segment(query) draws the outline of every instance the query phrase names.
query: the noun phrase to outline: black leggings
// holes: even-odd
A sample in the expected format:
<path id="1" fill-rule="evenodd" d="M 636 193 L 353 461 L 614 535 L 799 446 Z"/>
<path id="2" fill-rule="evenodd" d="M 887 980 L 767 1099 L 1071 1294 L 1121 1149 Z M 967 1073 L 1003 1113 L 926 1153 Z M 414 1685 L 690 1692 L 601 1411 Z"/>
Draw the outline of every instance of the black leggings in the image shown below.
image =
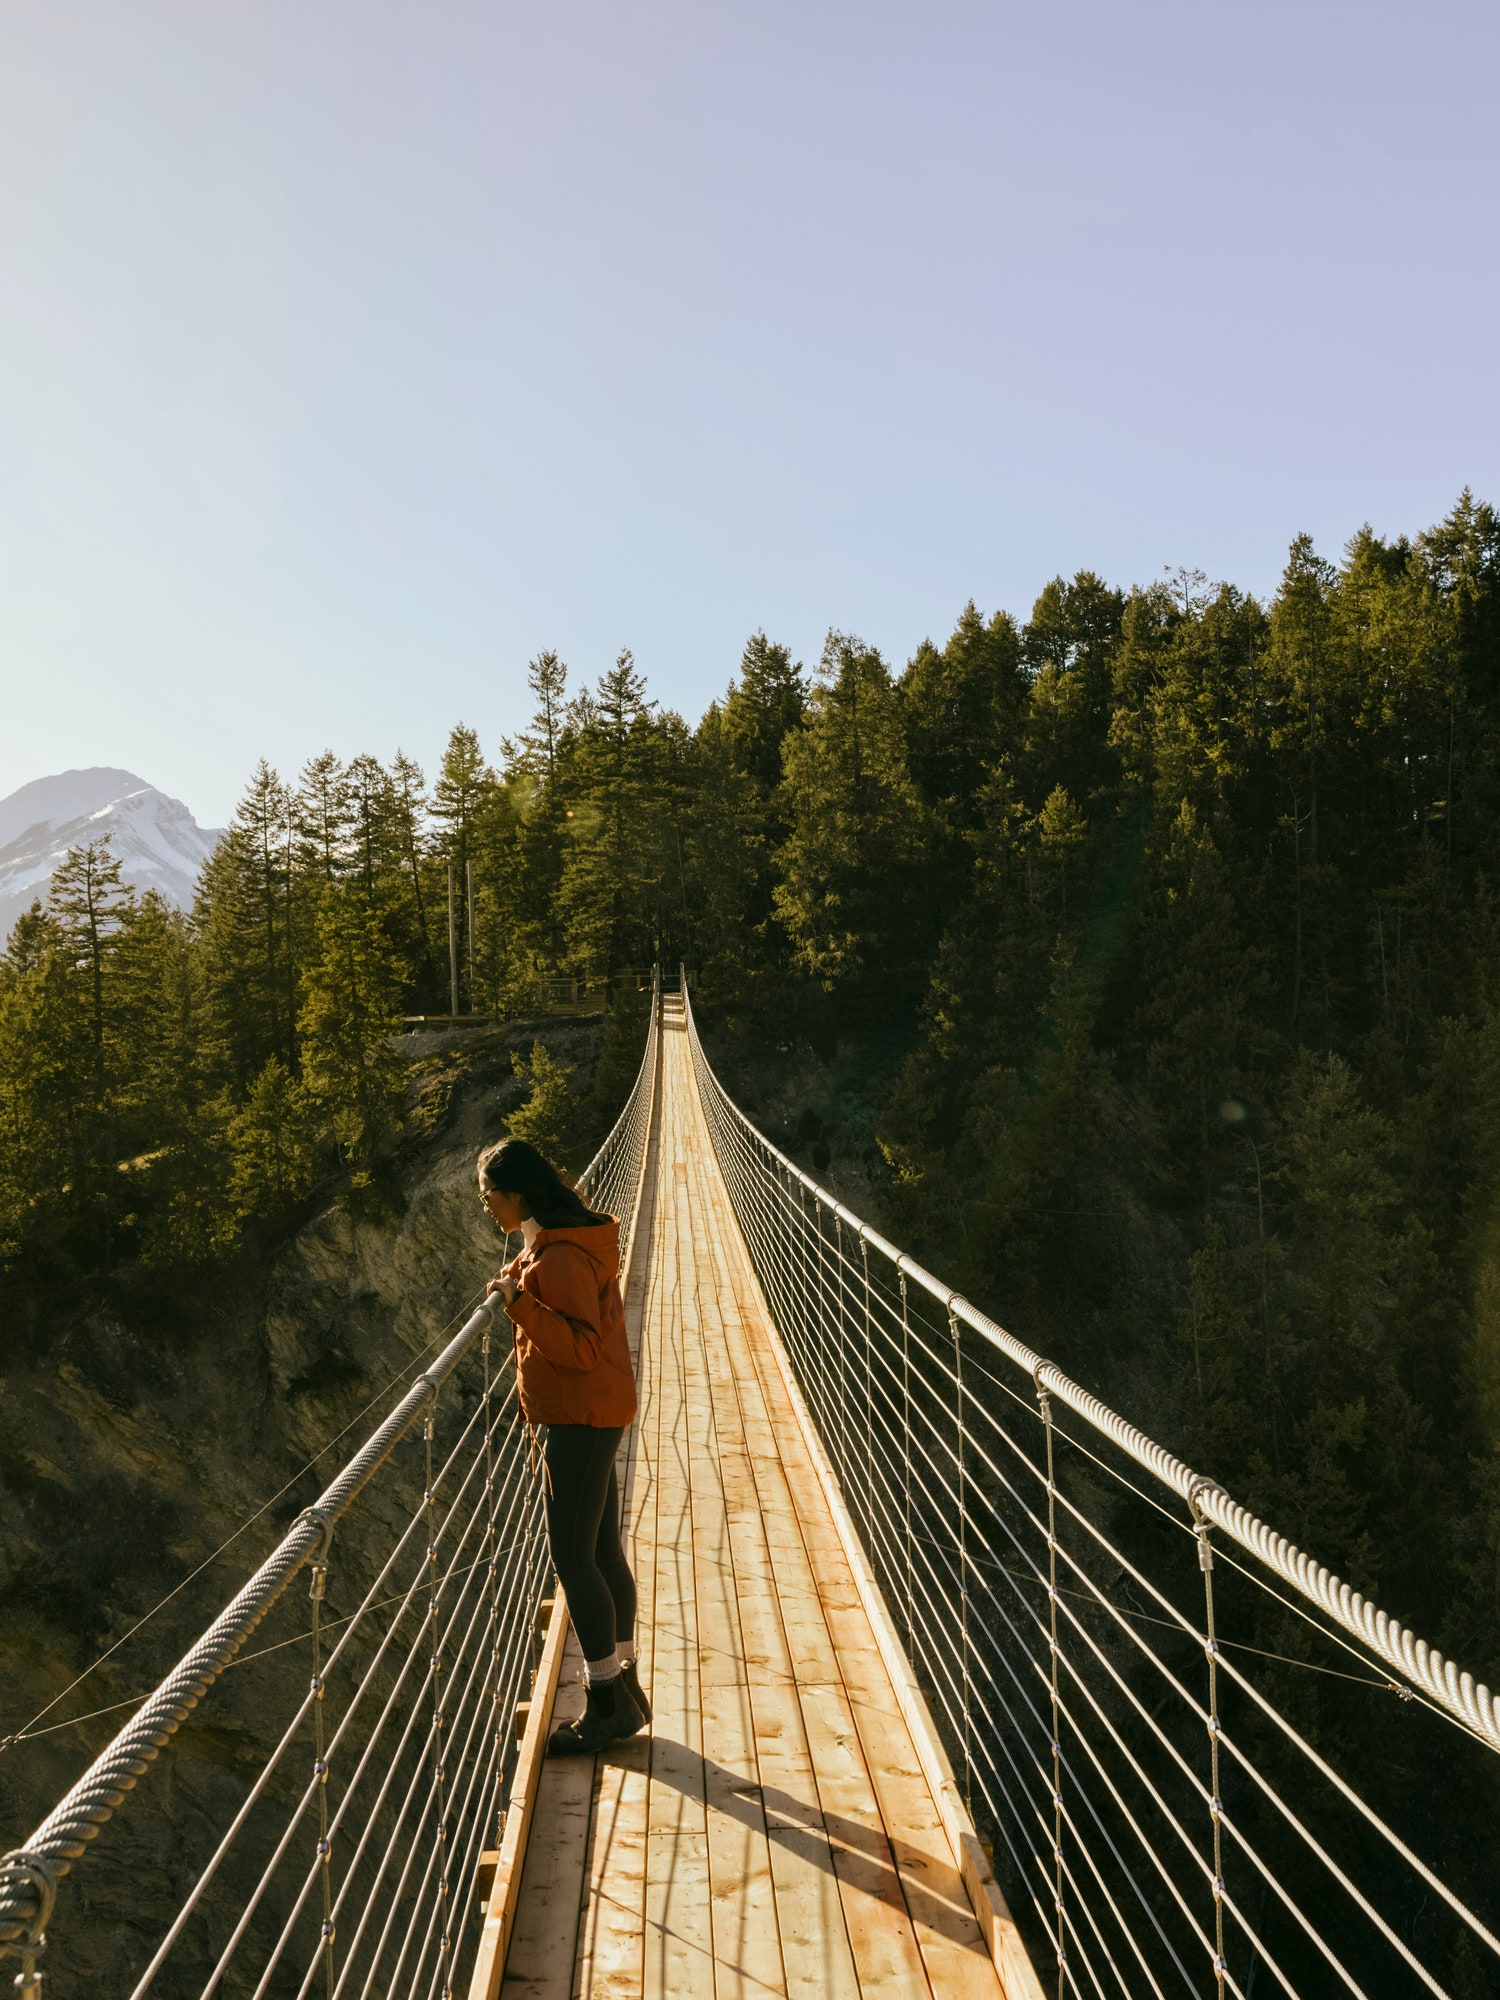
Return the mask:
<path id="1" fill-rule="evenodd" d="M 612 1656 L 617 1643 L 633 1639 L 637 1592 L 620 1540 L 619 1502 L 614 1463 L 623 1430 L 577 1425 L 550 1425 L 545 1442 L 547 1526 L 552 1557 L 585 1660 L 595 1661 Z"/>

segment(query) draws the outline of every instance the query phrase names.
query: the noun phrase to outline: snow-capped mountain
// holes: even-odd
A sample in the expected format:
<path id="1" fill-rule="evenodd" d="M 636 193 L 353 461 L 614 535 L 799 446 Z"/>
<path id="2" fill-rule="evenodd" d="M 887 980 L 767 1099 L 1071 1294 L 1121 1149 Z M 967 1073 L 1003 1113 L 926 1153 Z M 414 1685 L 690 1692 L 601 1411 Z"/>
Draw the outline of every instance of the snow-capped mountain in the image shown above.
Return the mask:
<path id="1" fill-rule="evenodd" d="M 70 847 L 106 837 L 122 865 L 123 879 L 141 893 L 153 888 L 177 906 L 190 904 L 200 869 L 220 836 L 218 830 L 200 828 L 186 806 L 124 770 L 98 767 L 65 772 L 27 784 L 0 802 L 0 941 L 7 937 L 16 919 L 37 896 L 45 896 L 49 878 Z"/>

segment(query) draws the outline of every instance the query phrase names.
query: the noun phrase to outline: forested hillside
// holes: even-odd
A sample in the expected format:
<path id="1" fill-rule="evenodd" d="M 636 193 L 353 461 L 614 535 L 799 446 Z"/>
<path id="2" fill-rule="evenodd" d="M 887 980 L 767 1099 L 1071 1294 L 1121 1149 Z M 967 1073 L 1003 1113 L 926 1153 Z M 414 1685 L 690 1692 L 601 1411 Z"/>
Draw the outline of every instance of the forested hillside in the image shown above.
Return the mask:
<path id="1" fill-rule="evenodd" d="M 448 1007 L 448 863 L 456 865 L 463 1006 L 511 1016 L 536 1004 L 546 979 L 689 961 L 708 1034 L 737 1082 L 799 1065 L 888 1076 L 846 1119 L 829 1096 L 799 1140 L 897 1239 L 1478 1672 L 1500 1665 L 1500 518 L 1465 494 L 1446 521 L 1409 542 L 1359 533 L 1335 566 L 1299 537 L 1272 603 L 1187 571 L 1127 592 L 1084 572 L 1046 587 L 1025 622 L 973 607 L 899 670 L 864 640 L 834 632 L 811 675 L 762 634 L 751 639 L 728 691 L 695 726 L 656 705 L 628 652 L 589 689 L 546 652 L 530 666 L 535 719 L 515 742 L 456 728 L 432 785 L 407 758 L 315 759 L 292 785 L 260 766 L 187 916 L 124 893 L 106 852 L 78 851 L 13 937 L 0 976 L 0 1252 L 11 1302 L 129 1264 L 204 1272 L 334 1171 L 377 1178 L 398 1117 L 400 1014 Z"/>

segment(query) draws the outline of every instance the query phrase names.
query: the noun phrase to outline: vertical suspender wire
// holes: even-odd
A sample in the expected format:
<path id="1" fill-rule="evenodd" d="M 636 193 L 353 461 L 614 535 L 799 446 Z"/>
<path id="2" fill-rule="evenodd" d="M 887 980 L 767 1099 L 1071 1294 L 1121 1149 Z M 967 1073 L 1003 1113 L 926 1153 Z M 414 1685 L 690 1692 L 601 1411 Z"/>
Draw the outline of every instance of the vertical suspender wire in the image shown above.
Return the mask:
<path id="1" fill-rule="evenodd" d="M 850 1374 L 848 1359 L 848 1316 L 846 1300 L 845 1263 L 843 1242 L 844 1226 L 842 1218 L 835 1209 L 833 1216 L 834 1237 L 833 1250 L 834 1306 L 837 1327 L 836 1364 L 840 1446 L 840 1484 L 846 1495 L 855 1492 L 849 1437 Z"/>
<path id="2" fill-rule="evenodd" d="M 826 1327 L 826 1310 L 824 1304 L 825 1277 L 821 1246 L 823 1219 L 821 1198 L 813 1192 L 814 1213 L 819 1250 L 815 1272 L 816 1291 L 815 1320 L 819 1359 L 818 1394 L 818 1412 L 826 1435 L 828 1431 L 828 1385 Z"/>
<path id="3" fill-rule="evenodd" d="M 496 1485 L 494 1451 L 494 1379 L 492 1371 L 491 1322 L 487 1321 L 482 1335 L 481 1354 L 483 1377 L 486 1531 L 485 1535 L 489 1604 L 489 1648 L 495 1678 L 491 1698 L 493 1713 L 496 1771 L 494 1844 L 498 1849 L 507 1804 L 506 1735 L 502 1725 L 501 1706 L 502 1697 L 500 1607 Z"/>
<path id="4" fill-rule="evenodd" d="M 442 1684 L 443 1667 L 440 1640 L 440 1592 L 437 1565 L 436 1532 L 436 1492 L 433 1477 L 432 1450 L 436 1415 L 430 1406 L 424 1421 L 425 1466 L 426 1470 L 425 1498 L 428 1516 L 429 1643 L 431 1647 L 431 1682 L 433 1697 L 433 1782 L 436 1811 L 436 1858 L 440 1921 L 442 1981 L 440 1991 L 445 2000 L 451 1995 L 451 1936 L 449 1931 L 446 1804 L 445 1791 L 445 1691 Z"/>
<path id="5" fill-rule="evenodd" d="M 818 1281 L 818 1268 L 804 1251 L 796 1260 L 802 1295 L 798 1300 L 802 1362 L 807 1374 L 803 1385 L 811 1407 L 818 1408 L 823 1376 L 815 1365 L 818 1354 L 818 1309 L 814 1303 L 814 1287 Z M 808 1190 L 799 1182 L 793 1190 L 798 1210 L 798 1222 L 804 1243 L 810 1234 L 808 1219 Z"/>
<path id="6" fill-rule="evenodd" d="M 325 1969 L 326 1990 L 331 1999 L 335 1979 L 334 1948 L 335 1929 L 332 1911 L 331 1850 L 327 1796 L 328 1769 L 325 1754 L 324 1690 L 321 1632 L 321 1612 L 326 1593 L 328 1537 L 326 1533 L 324 1543 L 313 1563 L 310 1576 L 312 1667 L 311 1691 L 314 1697 L 315 1775 L 317 1786 L 319 1833 L 316 1852 L 319 1858 L 323 1908 L 321 1931 L 321 1953 Z"/>
<path id="7" fill-rule="evenodd" d="M 813 1344 L 813 1315 L 810 1303 L 809 1261 L 805 1254 L 788 1255 L 784 1259 L 789 1275 L 785 1289 L 787 1319 L 786 1336 L 810 1406 L 815 1406 L 817 1399 Z M 806 1236 L 806 1193 L 799 1182 L 793 1190 L 789 1185 L 782 1193 L 782 1203 L 787 1215 L 783 1231 L 790 1232 L 790 1217 L 794 1202 L 800 1234 Z"/>
<path id="8" fill-rule="evenodd" d="M 831 1398 L 828 1359 L 826 1287 L 826 1267 L 823 1252 L 824 1220 L 823 1205 L 820 1195 L 814 1194 L 817 1248 L 818 1252 L 816 1273 L 818 1346 L 821 1360 L 820 1405 L 819 1415 L 831 1452 L 836 1451 L 832 1425 L 829 1420 Z"/>
<path id="9" fill-rule="evenodd" d="M 1056 1917 L 1055 1937 L 1058 2000 L 1064 2000 L 1067 1980 L 1066 1944 L 1064 1918 L 1063 1806 L 1061 1787 L 1057 1534 L 1054 1444 L 1050 1397 L 1038 1379 L 1035 1385 L 1045 1429 L 1048 1563 L 1048 1591 L 1050 1618 L 1050 1671 L 1055 1873 L 1054 1890 Z"/>
<path id="10" fill-rule="evenodd" d="M 1227 1966 L 1224 1944 L 1224 1914 L 1225 1888 L 1222 1855 L 1223 1804 L 1220 1789 L 1220 1724 L 1217 1701 L 1217 1670 L 1218 1662 L 1213 1585 L 1213 1556 L 1209 1524 L 1200 1512 L 1195 1491 L 1191 1500 L 1201 1573 L 1204 1579 L 1206 1623 L 1205 1629 L 1208 1678 L 1208 1711 L 1207 1726 L 1210 1748 L 1210 1812 L 1212 1835 L 1212 1864 L 1216 1951 L 1214 1967 L 1218 1996 L 1224 1995 Z"/>
<path id="11" fill-rule="evenodd" d="M 915 1584 L 912 1516 L 912 1392 L 907 1280 L 905 1270 L 900 1270 L 899 1276 L 902 1328 L 903 1389 L 902 1438 L 904 1469 L 904 1521 L 906 1584 L 907 1650 L 909 1659 L 915 1660 Z"/>
<path id="12" fill-rule="evenodd" d="M 873 1394 L 874 1353 L 868 1244 L 862 1233 L 860 1240 L 864 1299 L 865 1345 L 865 1411 L 866 1507 L 865 1536 L 867 1548 L 872 1548 L 876 1515 L 875 1478 L 875 1450 Z"/>
<path id="13" fill-rule="evenodd" d="M 969 1619 L 970 1601 L 967 1517 L 964 1387 L 962 1364 L 960 1322 L 950 1302 L 949 1323 L 953 1344 L 956 1391 L 955 1412 L 955 1454 L 958 1506 L 958 1539 L 961 1628 L 961 1673 L 965 1802 L 972 1814 L 972 1687 Z"/>

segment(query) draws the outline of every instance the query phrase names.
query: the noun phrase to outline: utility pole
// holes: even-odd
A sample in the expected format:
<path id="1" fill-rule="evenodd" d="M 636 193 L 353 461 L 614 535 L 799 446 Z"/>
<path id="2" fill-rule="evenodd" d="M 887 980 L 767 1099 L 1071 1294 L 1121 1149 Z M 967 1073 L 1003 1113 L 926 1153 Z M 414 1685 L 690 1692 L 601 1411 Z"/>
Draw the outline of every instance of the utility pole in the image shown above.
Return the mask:
<path id="1" fill-rule="evenodd" d="M 455 872 L 451 859 L 447 867 L 448 932 L 450 970 L 450 984 L 451 1014 L 456 1017 L 459 1011 L 459 986 L 455 894 Z"/>
<path id="2" fill-rule="evenodd" d="M 466 862 L 468 979 L 470 1012 L 474 1013 L 475 979 L 475 900 L 473 863 L 471 859 Z"/>

